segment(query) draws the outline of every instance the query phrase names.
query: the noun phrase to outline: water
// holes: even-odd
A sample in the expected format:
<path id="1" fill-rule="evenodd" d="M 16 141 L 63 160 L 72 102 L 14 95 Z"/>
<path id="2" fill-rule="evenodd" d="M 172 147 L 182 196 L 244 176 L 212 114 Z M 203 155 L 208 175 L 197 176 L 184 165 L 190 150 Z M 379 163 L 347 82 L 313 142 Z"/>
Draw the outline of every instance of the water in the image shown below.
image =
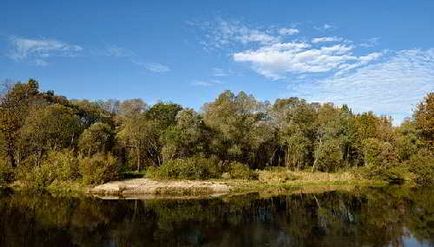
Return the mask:
<path id="1" fill-rule="evenodd" d="M 304 194 L 284 195 L 261 200 L 257 195 L 248 195 L 226 198 L 178 200 L 106 200 L 86 198 L 55 197 L 48 195 L 32 195 L 4 193 L 0 195 L 0 246 L 151 246 L 434 246 L 434 198 L 432 188 L 413 190 L 389 187 L 391 188 L 361 189 L 350 192 L 328 192 L 313 194 Z"/>

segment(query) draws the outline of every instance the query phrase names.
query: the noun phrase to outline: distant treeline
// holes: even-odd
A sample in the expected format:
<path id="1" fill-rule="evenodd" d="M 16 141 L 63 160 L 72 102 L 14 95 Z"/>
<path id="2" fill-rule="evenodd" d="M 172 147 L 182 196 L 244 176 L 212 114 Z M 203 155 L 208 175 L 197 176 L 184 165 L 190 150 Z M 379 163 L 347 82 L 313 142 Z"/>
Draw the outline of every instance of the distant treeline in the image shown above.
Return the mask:
<path id="1" fill-rule="evenodd" d="M 43 186 L 61 178 L 67 180 L 83 178 L 87 183 L 97 183 L 116 178 L 120 171 L 142 170 L 151 167 L 159 167 L 167 163 L 177 164 L 184 159 L 212 159 L 217 161 L 220 167 L 233 162 L 244 164 L 253 169 L 262 169 L 272 166 L 282 166 L 291 169 L 307 169 L 331 172 L 358 167 L 369 167 L 375 176 L 377 171 L 406 165 L 407 170 L 425 170 L 429 175 L 433 168 L 434 138 L 434 93 L 429 93 L 416 108 L 412 117 L 406 120 L 398 127 L 393 127 L 391 117 L 377 116 L 371 112 L 356 114 L 346 105 L 338 106 L 328 103 L 310 103 L 295 97 L 276 100 L 273 104 L 256 100 L 253 96 L 242 92 L 235 94 L 230 91 L 223 92 L 212 102 L 204 104 L 200 112 L 169 102 L 160 102 L 149 106 L 142 99 L 93 101 L 83 100 L 70 100 L 62 96 L 55 95 L 53 91 L 40 92 L 37 80 L 30 80 L 26 83 L 6 84 L 0 100 L 0 154 L 3 180 L 36 180 L 35 176 L 50 177 L 46 174 L 55 174 L 47 181 L 41 181 Z"/>

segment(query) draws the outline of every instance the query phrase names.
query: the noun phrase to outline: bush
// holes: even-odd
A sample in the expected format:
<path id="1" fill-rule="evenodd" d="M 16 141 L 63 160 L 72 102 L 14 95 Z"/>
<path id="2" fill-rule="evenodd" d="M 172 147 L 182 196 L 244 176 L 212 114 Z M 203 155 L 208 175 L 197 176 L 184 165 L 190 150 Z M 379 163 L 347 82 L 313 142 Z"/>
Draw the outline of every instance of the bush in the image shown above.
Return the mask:
<path id="1" fill-rule="evenodd" d="M 221 171 L 219 168 L 217 160 L 212 158 L 207 158 L 199 156 L 195 156 L 189 158 L 168 160 L 163 163 L 163 165 L 158 168 L 152 167 L 148 168 L 147 173 L 147 177 L 161 179 L 173 178 L 178 179 L 202 179 L 217 178 L 221 176 Z"/>
<path id="2" fill-rule="evenodd" d="M 87 184 L 102 184 L 102 183 L 117 179 L 119 176 L 120 171 L 120 167 L 118 161 L 114 156 L 109 153 L 107 154 L 98 153 L 90 157 L 82 157 L 79 162 L 79 171 L 83 178 L 83 182 Z"/>
<path id="3" fill-rule="evenodd" d="M 1 159 L 0 160 L 0 187 L 5 186 L 9 183 L 12 182 L 14 177 L 13 170 L 10 164 L 3 158 Z"/>
<path id="4" fill-rule="evenodd" d="M 280 183 L 288 181 L 296 180 L 298 178 L 290 172 L 291 171 L 284 167 L 271 167 L 267 169 L 259 172 L 259 176 L 258 177 L 260 181 L 265 182 L 275 182 Z"/>
<path id="5" fill-rule="evenodd" d="M 255 179 L 258 177 L 257 173 L 256 173 L 252 170 L 246 165 L 238 162 L 232 162 L 229 164 L 229 168 L 228 173 L 230 178 L 235 179 Z"/>
<path id="6" fill-rule="evenodd" d="M 19 170 L 19 176 L 22 181 L 29 187 L 36 189 L 42 189 L 47 187 L 54 182 L 71 181 L 79 178 L 78 165 L 78 160 L 74 154 L 71 150 L 63 150 L 61 151 L 50 151 L 42 162 L 39 166 L 35 166 L 36 162 L 31 162 L 32 159 L 28 160 Z"/>
<path id="7" fill-rule="evenodd" d="M 423 185 L 433 185 L 434 183 L 434 158 L 431 154 L 423 152 L 418 153 L 420 154 L 413 155 L 409 161 L 407 162 L 407 166 L 410 172 L 412 172 L 414 176 L 414 180 L 416 184 Z"/>
<path id="8" fill-rule="evenodd" d="M 364 178 L 372 180 L 377 180 L 384 181 L 390 184 L 401 184 L 405 182 L 406 180 L 410 180 L 410 175 L 408 171 L 405 166 L 401 165 L 380 166 L 374 165 L 370 165 L 363 167 L 361 170 L 361 174 Z"/>

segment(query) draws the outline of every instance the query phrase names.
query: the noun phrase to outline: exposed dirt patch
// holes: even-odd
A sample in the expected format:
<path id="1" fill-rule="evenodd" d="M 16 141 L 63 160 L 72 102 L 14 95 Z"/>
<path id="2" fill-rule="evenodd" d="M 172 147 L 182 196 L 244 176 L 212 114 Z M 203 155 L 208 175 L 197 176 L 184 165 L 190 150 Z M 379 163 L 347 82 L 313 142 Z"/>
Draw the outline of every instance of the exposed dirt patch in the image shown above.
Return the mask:
<path id="1" fill-rule="evenodd" d="M 199 196 L 222 195 L 230 192 L 231 187 L 222 182 L 206 181 L 194 181 L 186 180 L 178 181 L 174 180 L 166 181 L 159 181 L 142 178 L 135 179 L 109 182 L 92 188 L 88 191 L 91 194 L 104 197 L 123 198 L 142 198 L 158 196 L 183 197 L 195 197 Z"/>

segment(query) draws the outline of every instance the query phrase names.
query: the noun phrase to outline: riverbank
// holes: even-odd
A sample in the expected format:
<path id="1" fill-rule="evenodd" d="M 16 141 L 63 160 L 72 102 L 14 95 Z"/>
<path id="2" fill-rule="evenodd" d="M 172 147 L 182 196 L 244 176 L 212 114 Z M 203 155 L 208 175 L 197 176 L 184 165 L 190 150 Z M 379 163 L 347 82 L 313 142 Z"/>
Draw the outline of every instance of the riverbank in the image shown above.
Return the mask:
<path id="1" fill-rule="evenodd" d="M 44 189 L 52 194 L 70 196 L 86 196 L 97 197 L 105 199 L 114 199 L 118 198 L 129 199 L 166 198 L 184 198 L 215 197 L 225 195 L 230 195 L 252 193 L 257 193 L 262 197 L 266 197 L 283 194 L 303 192 L 322 192 L 336 190 L 343 190 L 347 191 L 359 187 L 382 186 L 388 184 L 381 181 L 365 179 L 356 172 L 350 171 L 330 173 L 322 172 L 300 171 L 292 171 L 285 169 L 266 170 L 256 171 L 257 175 L 256 179 L 232 179 L 223 177 L 218 179 L 203 180 L 167 179 L 153 179 L 141 177 L 111 181 L 100 185 L 94 186 L 86 185 L 80 180 L 69 182 L 54 182 Z M 17 181 L 9 186 L 15 190 L 28 190 L 24 184 Z"/>
<path id="2" fill-rule="evenodd" d="M 136 178 L 110 182 L 87 189 L 87 194 L 107 199 L 118 198 L 133 198 L 137 199 L 155 197 L 192 197 L 215 196 L 244 193 L 258 193 L 263 196 L 276 195 L 284 193 L 299 191 L 314 191 L 347 190 L 359 186 L 383 186 L 385 183 L 377 181 L 362 179 L 350 172 L 332 173 L 316 172 L 277 170 L 272 171 L 258 171 L 258 178 L 254 180 L 240 179 L 223 179 L 201 180 L 154 180 L 146 178 Z"/>

